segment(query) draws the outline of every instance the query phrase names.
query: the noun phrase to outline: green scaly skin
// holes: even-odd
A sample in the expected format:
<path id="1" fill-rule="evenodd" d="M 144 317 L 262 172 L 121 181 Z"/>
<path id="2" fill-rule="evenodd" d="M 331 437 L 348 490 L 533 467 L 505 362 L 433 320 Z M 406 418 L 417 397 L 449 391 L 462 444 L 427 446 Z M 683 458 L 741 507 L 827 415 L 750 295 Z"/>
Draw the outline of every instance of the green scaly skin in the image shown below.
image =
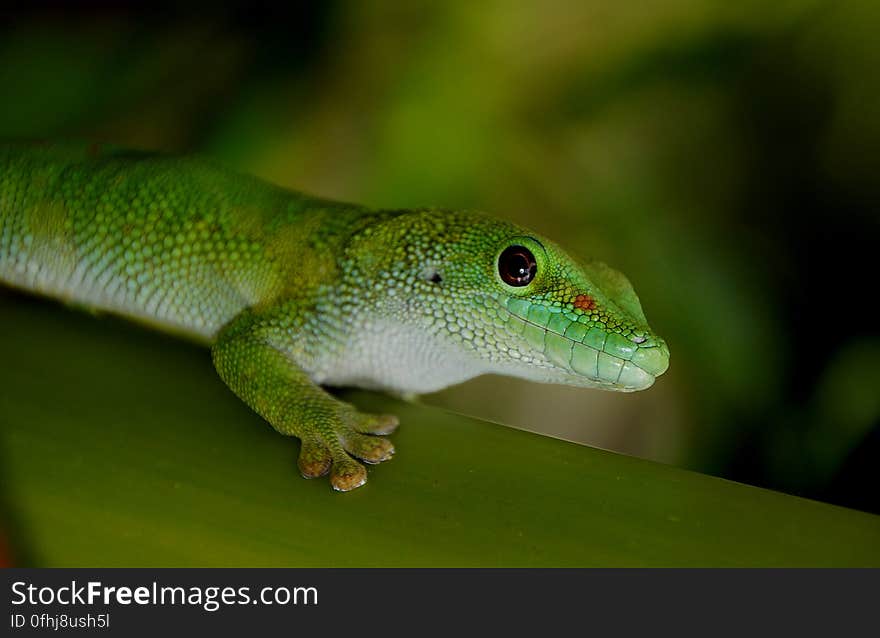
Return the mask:
<path id="1" fill-rule="evenodd" d="M 334 489 L 348 491 L 366 482 L 366 470 L 354 457 L 373 464 L 389 459 L 395 449 L 384 436 L 398 425 L 394 416 L 365 414 L 329 395 L 320 385 L 353 385 L 407 395 L 433 391 L 484 373 L 500 373 L 538 381 L 625 391 L 645 389 L 668 367 L 668 348 L 648 326 L 635 293 L 624 276 L 600 263 L 578 263 L 547 239 L 511 223 L 470 211 L 422 210 L 381 211 L 308 197 L 225 169 L 200 158 L 156 155 L 95 146 L 14 144 L 0 147 L 0 283 L 99 310 L 111 312 L 209 343 L 216 368 L 226 385 L 281 433 L 302 439 L 299 468 L 305 477 L 329 476 Z M 538 269 L 528 285 L 510 286 L 499 275 L 499 255 L 510 246 L 522 246 L 532 253 Z"/>

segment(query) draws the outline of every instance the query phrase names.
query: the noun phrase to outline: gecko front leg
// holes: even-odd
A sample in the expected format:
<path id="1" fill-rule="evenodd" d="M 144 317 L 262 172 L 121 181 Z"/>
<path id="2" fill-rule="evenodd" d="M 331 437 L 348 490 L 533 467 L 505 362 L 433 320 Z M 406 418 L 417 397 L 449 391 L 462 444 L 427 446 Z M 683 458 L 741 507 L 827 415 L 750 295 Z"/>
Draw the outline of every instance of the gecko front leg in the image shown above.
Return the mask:
<path id="1" fill-rule="evenodd" d="M 308 479 L 329 474 L 332 487 L 339 491 L 348 491 L 363 485 L 367 479 L 366 469 L 352 456 L 373 464 L 390 459 L 394 452 L 393 444 L 381 435 L 391 433 L 397 426 L 397 417 L 361 413 L 356 408 L 335 398 L 313 382 L 296 362 L 285 343 L 290 337 L 272 318 L 245 310 L 221 331 L 212 349 L 212 357 L 218 373 L 231 390 L 273 426 L 281 434 L 298 437 L 302 443 L 298 463 L 302 475 Z"/>

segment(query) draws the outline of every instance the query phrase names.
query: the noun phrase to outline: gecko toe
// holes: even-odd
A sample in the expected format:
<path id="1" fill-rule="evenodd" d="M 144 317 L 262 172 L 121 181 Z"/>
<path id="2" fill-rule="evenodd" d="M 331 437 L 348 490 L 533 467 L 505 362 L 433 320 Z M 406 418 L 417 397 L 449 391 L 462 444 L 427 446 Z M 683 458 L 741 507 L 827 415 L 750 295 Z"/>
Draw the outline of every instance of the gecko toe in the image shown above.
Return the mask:
<path id="1" fill-rule="evenodd" d="M 318 441 L 310 440 L 304 440 L 302 444 L 301 451 L 298 460 L 298 466 L 303 477 L 308 478 L 316 478 L 326 475 L 330 470 L 332 462 L 332 457 L 327 447 Z"/>
<path id="2" fill-rule="evenodd" d="M 342 442 L 346 451 L 365 462 L 372 464 L 376 464 L 390 459 L 393 455 L 395 450 L 394 445 L 388 440 L 382 437 L 361 434 L 352 432 L 343 437 Z"/>
<path id="3" fill-rule="evenodd" d="M 361 486 L 366 483 L 367 477 L 366 469 L 359 463 L 348 457 L 345 459 L 338 459 L 334 461 L 330 476 L 331 487 L 335 490 L 345 492 L 352 490 Z"/>
<path id="4" fill-rule="evenodd" d="M 399 424 L 399 420 L 396 416 L 389 414 L 373 414 L 355 413 L 350 420 L 352 428 L 356 431 L 364 434 L 383 435 L 389 434 L 396 430 Z"/>

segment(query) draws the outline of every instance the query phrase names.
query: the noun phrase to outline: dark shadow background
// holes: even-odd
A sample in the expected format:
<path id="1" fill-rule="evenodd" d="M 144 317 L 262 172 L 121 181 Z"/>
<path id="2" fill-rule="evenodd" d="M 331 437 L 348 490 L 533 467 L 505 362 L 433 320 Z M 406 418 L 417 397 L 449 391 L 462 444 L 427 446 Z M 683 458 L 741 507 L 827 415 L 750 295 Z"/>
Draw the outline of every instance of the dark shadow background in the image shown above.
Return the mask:
<path id="1" fill-rule="evenodd" d="M 880 151 L 880 52 L 872 26 L 880 17 L 877 3 L 793 2 L 776 7 L 753 1 L 727 6 L 705 0 L 660 3 L 552 2 L 325 2 L 279 8 L 262 3 L 180 10 L 174 4 L 38 3 L 4 11 L 0 20 L 0 137 L 83 138 L 144 148 L 210 153 L 228 164 L 290 187 L 381 207 L 436 205 L 485 209 L 557 238 L 574 253 L 605 259 L 630 275 L 653 325 L 671 344 L 672 368 L 650 391 L 626 397 L 489 378 L 478 380 L 424 399 L 456 410 L 737 480 L 879 513 L 876 463 L 880 456 L 880 334 L 873 304 L 876 293 Z"/>

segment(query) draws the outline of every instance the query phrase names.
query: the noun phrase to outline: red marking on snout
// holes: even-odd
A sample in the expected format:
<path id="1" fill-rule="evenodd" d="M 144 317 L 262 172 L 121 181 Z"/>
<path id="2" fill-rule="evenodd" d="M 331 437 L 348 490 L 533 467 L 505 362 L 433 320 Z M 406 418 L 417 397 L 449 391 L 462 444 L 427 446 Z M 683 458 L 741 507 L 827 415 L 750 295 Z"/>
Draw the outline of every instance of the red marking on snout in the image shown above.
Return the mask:
<path id="1" fill-rule="evenodd" d="M 581 295 L 577 295 L 574 301 L 574 307 L 585 311 L 593 310 L 596 306 L 595 301 L 592 297 L 584 294 L 579 294 Z"/>

